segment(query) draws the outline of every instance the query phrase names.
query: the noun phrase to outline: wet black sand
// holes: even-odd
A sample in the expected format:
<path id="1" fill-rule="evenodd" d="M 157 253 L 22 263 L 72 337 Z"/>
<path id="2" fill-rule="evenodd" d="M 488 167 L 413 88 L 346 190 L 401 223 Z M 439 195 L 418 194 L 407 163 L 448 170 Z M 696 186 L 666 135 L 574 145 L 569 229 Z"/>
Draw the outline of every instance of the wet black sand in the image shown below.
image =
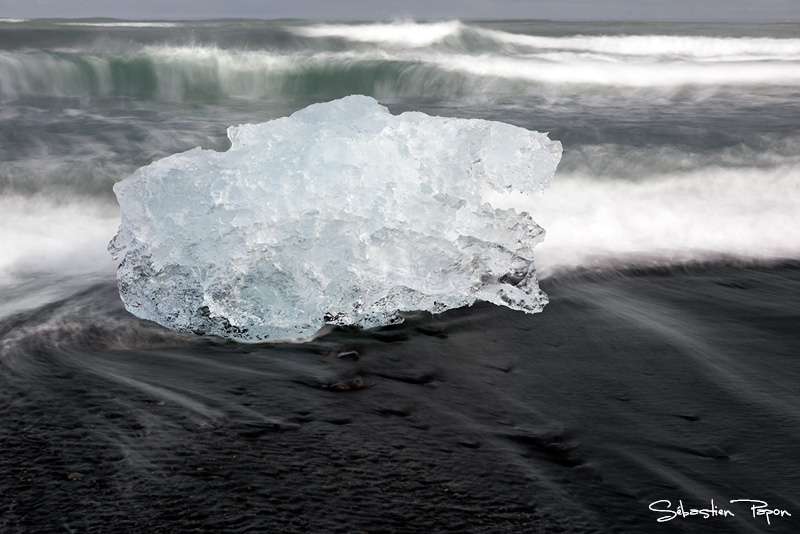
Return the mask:
<path id="1" fill-rule="evenodd" d="M 372 332 L 337 331 L 304 345 L 240 345 L 172 334 L 126 315 L 111 284 L 96 285 L 65 300 L 2 321 L 0 334 L 0 533 L 25 532 L 622 532 L 800 532 L 800 265 L 786 264 L 773 267 L 741 268 L 717 265 L 667 271 L 649 271 L 563 277 L 542 282 L 552 301 L 542 314 L 529 316 L 484 304 L 435 317 L 416 315 L 400 326 Z M 711 508 L 711 500 L 736 516 L 690 517 L 659 523 L 649 504 L 663 499 L 690 508 Z M 792 516 L 753 517 L 749 506 L 731 499 L 759 499 Z"/>

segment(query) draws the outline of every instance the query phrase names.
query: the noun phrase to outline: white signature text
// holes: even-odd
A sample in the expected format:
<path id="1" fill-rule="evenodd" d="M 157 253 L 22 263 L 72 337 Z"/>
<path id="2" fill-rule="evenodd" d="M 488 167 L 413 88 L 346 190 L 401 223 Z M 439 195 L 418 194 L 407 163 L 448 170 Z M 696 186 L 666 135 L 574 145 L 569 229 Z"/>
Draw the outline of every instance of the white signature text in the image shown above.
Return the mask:
<path id="1" fill-rule="evenodd" d="M 661 522 L 667 522 L 679 517 L 684 518 L 692 516 L 697 516 L 707 519 L 714 517 L 735 517 L 734 512 L 730 509 L 718 507 L 712 498 L 709 507 L 699 508 L 687 508 L 681 500 L 678 501 L 677 506 L 673 507 L 672 501 L 666 499 L 653 502 L 648 506 L 651 511 L 662 514 L 656 521 Z M 753 518 L 764 517 L 768 525 L 772 524 L 770 520 L 779 517 L 791 517 L 791 513 L 786 510 L 772 507 L 765 501 L 749 499 L 732 499 L 729 504 L 737 504 L 741 510 L 742 504 L 747 506 Z"/>

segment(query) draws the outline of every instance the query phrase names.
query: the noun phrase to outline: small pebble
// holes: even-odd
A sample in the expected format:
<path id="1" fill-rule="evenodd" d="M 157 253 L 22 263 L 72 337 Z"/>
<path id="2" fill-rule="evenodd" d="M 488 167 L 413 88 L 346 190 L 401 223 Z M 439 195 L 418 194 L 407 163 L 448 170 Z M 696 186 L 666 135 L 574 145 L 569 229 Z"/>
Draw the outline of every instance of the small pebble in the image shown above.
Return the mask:
<path id="1" fill-rule="evenodd" d="M 356 351 L 352 350 L 350 351 L 341 352 L 336 356 L 340 359 L 345 360 L 356 361 L 360 359 L 360 354 Z"/>
<path id="2" fill-rule="evenodd" d="M 74 472 L 76 473 L 70 473 L 67 478 L 70 480 L 76 481 L 84 479 L 84 475 L 80 473 Z"/>
<path id="3" fill-rule="evenodd" d="M 335 391 L 349 391 L 361 389 L 365 387 L 365 384 L 363 380 L 360 376 L 356 376 L 356 377 L 350 380 L 336 383 L 329 386 L 327 389 Z"/>

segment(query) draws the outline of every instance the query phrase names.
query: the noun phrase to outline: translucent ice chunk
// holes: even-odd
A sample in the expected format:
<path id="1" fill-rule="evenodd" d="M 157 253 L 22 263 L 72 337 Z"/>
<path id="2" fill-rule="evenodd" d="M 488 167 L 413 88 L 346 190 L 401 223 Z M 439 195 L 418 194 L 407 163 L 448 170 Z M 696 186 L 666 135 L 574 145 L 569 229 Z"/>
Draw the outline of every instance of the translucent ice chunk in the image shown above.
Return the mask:
<path id="1" fill-rule="evenodd" d="M 121 227 L 108 249 L 116 256 L 125 253 L 117 273 L 121 297 L 129 312 L 177 330 L 225 336 L 242 341 L 310 337 L 326 323 L 370 327 L 400 322 L 398 311 L 424 310 L 436 313 L 482 300 L 528 312 L 541 311 L 548 298 L 538 287 L 533 266 L 533 246 L 543 238 L 543 231 L 527 213 L 495 209 L 483 197 L 489 189 L 530 193 L 546 187 L 561 157 L 561 145 L 540 133 L 498 122 L 432 117 L 415 111 L 395 116 L 370 97 L 352 96 L 331 102 L 312 105 L 286 118 L 228 128 L 231 148 L 223 153 L 197 148 L 159 160 L 139 170 L 113 187 L 121 207 Z"/>

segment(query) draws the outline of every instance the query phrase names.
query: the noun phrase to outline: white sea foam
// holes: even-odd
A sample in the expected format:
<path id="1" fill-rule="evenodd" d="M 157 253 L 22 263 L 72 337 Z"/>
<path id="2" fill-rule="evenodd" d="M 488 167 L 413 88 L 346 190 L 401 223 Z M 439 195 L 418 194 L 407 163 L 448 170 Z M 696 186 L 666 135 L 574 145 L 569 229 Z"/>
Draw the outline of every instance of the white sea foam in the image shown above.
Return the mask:
<path id="1" fill-rule="evenodd" d="M 573 84 L 628 87 L 676 87 L 686 85 L 717 86 L 722 85 L 741 85 L 745 86 L 762 85 L 784 86 L 800 84 L 800 62 L 723 62 L 647 61 L 625 62 L 560 56 L 556 62 L 553 57 L 504 57 L 488 54 L 480 56 L 461 54 L 430 54 L 421 58 L 446 70 L 496 78 L 526 80 L 549 84 Z"/>
<path id="2" fill-rule="evenodd" d="M 27 196 L 3 194 L 0 198 L 0 248 L 0 282 L 6 282 L 21 274 L 42 273 L 54 273 L 67 276 L 72 274 L 90 272 L 113 273 L 114 265 L 109 261 L 103 247 L 98 245 L 115 233 L 118 222 L 118 209 L 111 203 L 83 197 L 67 198 L 48 195 Z"/>
<path id="3" fill-rule="evenodd" d="M 0 18 L 0 23 L 21 23 L 26 22 L 30 19 L 12 18 Z"/>
<path id="4" fill-rule="evenodd" d="M 765 168 L 732 168 L 710 167 L 679 173 L 648 176 L 645 181 L 603 180 L 581 173 L 561 173 L 548 190 L 532 199 L 514 199 L 515 205 L 523 205 L 548 231 L 546 240 L 537 248 L 537 269 L 541 277 L 576 268 L 631 266 L 652 264 L 667 265 L 674 262 L 714 260 L 723 257 L 763 260 L 773 260 L 800 257 L 800 165 L 794 164 Z M 492 198 L 493 205 L 504 206 L 503 198 Z"/>
<path id="5" fill-rule="evenodd" d="M 534 51 L 554 50 L 598 54 L 609 56 L 635 56 L 640 57 L 702 59 L 707 60 L 800 59 L 800 39 L 792 38 L 714 37 L 669 35 L 586 36 L 551 37 L 520 34 L 482 28 L 471 27 L 472 31 L 502 43 L 524 46 Z"/>
<path id="6" fill-rule="evenodd" d="M 383 43 L 395 46 L 418 47 L 429 46 L 448 37 L 457 35 L 464 27 L 463 23 L 456 21 L 425 23 L 419 23 L 411 21 L 397 21 L 392 23 L 360 24 L 323 24 L 308 26 L 287 26 L 289 31 L 298 35 L 309 37 L 324 38 L 335 37 L 357 42 Z"/>

